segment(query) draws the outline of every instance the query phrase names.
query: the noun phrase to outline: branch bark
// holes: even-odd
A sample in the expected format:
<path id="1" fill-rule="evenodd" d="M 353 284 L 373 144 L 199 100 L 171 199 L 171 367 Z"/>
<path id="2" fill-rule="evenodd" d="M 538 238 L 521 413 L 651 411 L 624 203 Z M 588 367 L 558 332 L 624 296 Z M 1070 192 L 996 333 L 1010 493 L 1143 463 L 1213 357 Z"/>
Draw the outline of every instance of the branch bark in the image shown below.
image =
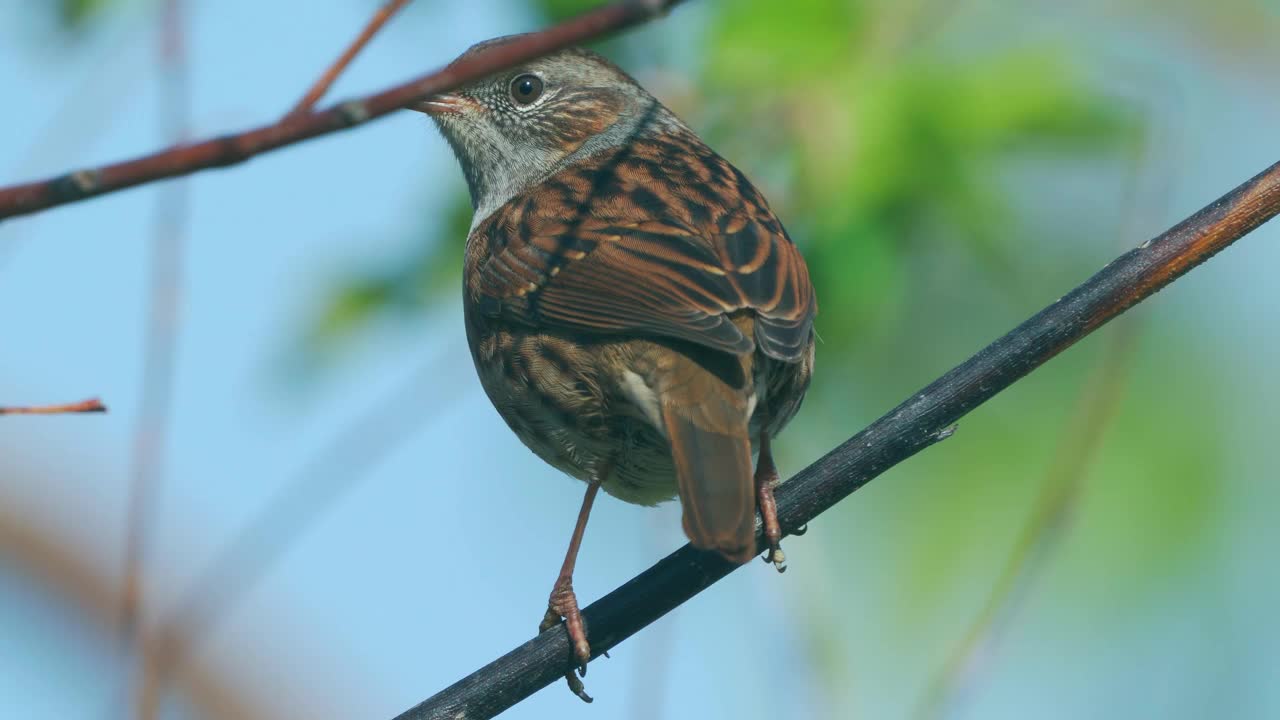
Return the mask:
<path id="1" fill-rule="evenodd" d="M 170 177 L 186 175 L 202 170 L 238 164 L 263 153 L 376 119 L 428 97 L 539 56 L 625 29 L 663 14 L 683 0 L 624 0 L 595 9 L 559 24 L 446 66 L 440 70 L 380 92 L 341 103 L 320 111 L 290 114 L 276 123 L 217 138 L 175 146 L 133 160 L 76 171 L 44 180 L 0 188 L 0 220 L 75 202 Z"/>
<path id="2" fill-rule="evenodd" d="M 794 531 L 893 466 L 950 435 L 957 420 L 1062 351 L 1280 213 L 1280 166 L 1279 162 L 1158 237 L 1122 255 L 1085 282 L 920 391 L 789 480 L 777 489 L 778 516 L 785 534 Z M 570 672 L 575 664 L 564 627 L 557 625 L 402 714 L 396 720 L 416 720 L 463 717 L 473 720 L 492 717 Z M 687 545 L 583 610 L 593 658 L 608 650 L 736 569 L 716 554 L 699 551 Z M 763 551 L 760 534 L 756 545 Z"/>

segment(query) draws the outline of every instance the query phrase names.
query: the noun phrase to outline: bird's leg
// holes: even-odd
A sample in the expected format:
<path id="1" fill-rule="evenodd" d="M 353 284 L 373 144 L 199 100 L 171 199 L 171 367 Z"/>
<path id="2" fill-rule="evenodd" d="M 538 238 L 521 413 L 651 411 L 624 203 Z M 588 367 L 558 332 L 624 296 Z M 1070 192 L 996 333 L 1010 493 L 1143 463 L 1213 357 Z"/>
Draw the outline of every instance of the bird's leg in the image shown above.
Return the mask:
<path id="1" fill-rule="evenodd" d="M 769 547 L 764 557 L 765 561 L 773 564 L 779 573 L 786 571 L 785 556 L 780 546 L 781 532 L 777 516 L 777 507 L 773 490 L 780 480 L 779 475 L 771 454 L 770 439 L 768 433 L 762 431 L 760 436 L 758 461 L 755 477 L 757 500 L 763 523 L 765 537 Z"/>
<path id="2" fill-rule="evenodd" d="M 582 503 L 564 562 L 549 598 L 548 607 L 538 631 L 543 632 L 559 623 L 563 619 L 568 633 L 572 650 L 579 664 L 578 673 L 585 677 L 590 651 L 583 621 L 572 585 L 572 576 L 592 505 L 602 482 L 609 472 L 607 466 L 603 472 L 593 472 Z M 592 701 L 578 676 L 571 671 L 565 675 L 570 690 L 587 703 Z"/>

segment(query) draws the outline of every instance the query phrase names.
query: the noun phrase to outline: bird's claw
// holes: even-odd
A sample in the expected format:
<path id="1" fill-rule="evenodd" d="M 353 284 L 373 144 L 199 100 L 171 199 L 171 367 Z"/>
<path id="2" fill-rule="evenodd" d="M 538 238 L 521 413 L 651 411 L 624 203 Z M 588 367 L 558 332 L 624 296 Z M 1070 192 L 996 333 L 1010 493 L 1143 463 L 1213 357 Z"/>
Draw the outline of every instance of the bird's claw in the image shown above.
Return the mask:
<path id="1" fill-rule="evenodd" d="M 565 675 L 570 690 L 582 700 L 589 703 L 594 700 L 585 691 L 584 685 L 578 677 L 585 677 L 590 656 L 590 648 L 586 636 L 585 627 L 572 586 L 570 578 L 559 578 L 556 583 L 550 596 L 547 610 L 539 627 L 539 632 L 544 632 L 558 624 L 563 620 L 577 665 Z"/>
<path id="2" fill-rule="evenodd" d="M 783 573 L 787 570 L 786 562 L 786 558 L 785 554 L 780 547 L 773 547 L 766 551 L 762 559 L 768 564 L 773 564 L 778 573 Z"/>

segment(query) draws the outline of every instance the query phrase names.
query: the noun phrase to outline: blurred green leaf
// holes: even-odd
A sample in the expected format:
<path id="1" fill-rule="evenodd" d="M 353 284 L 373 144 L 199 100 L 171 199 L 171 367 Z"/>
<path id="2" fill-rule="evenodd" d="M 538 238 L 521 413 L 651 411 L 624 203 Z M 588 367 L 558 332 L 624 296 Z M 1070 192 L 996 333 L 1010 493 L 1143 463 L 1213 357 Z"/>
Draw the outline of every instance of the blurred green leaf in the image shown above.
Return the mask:
<path id="1" fill-rule="evenodd" d="M 532 4 L 536 11 L 542 15 L 547 22 L 558 22 L 598 7 L 602 4 L 596 0 L 532 0 Z"/>
<path id="2" fill-rule="evenodd" d="M 321 312 L 310 335 L 316 344 L 331 345 L 345 339 L 356 330 L 366 325 L 374 314 L 380 312 L 395 301 L 398 293 L 393 279 L 377 277 L 349 281 L 346 285 L 336 291 L 327 307 Z"/>
<path id="3" fill-rule="evenodd" d="M 79 31 L 84 29 L 102 16 L 109 7 L 118 3 L 120 0 L 56 0 L 55 4 L 58 22 L 63 29 L 70 31 Z"/>
<path id="4" fill-rule="evenodd" d="M 329 363 L 371 326 L 388 319 L 414 319 L 421 315 L 447 291 L 460 287 L 463 249 L 472 214 L 472 208 L 465 194 L 453 195 L 441 222 L 433 217 L 420 233 L 422 237 L 440 237 L 439 242 L 425 242 L 417 246 L 406 256 L 389 263 L 384 267 L 339 278 L 328 291 L 324 301 L 306 325 L 303 334 L 288 354 L 292 358 L 286 364 L 292 376 L 309 376 Z M 439 221 L 442 227 L 433 227 Z"/>
<path id="5" fill-rule="evenodd" d="M 426 289 L 434 292 L 452 290 L 460 287 L 465 243 L 471 224 L 473 212 L 468 196 L 462 192 L 454 195 L 449 204 L 439 231 L 441 240 L 433 245 L 431 251 L 420 256 L 415 274 L 424 280 Z"/>
<path id="6" fill-rule="evenodd" d="M 708 81 L 714 86 L 724 86 L 747 92 L 756 98 L 764 98 L 799 85 L 810 88 L 833 74 L 844 74 L 864 43 L 863 31 L 867 22 L 867 3 L 844 0 L 818 0 L 796 3 L 778 3 L 771 0 L 735 0 L 714 4 L 715 17 L 711 25 L 707 64 Z"/>
<path id="7" fill-rule="evenodd" d="M 827 352 L 841 353 L 878 323 L 896 323 L 910 273 L 906 254 L 918 246 L 964 246 L 1001 283 L 1010 284 L 1015 273 L 1010 241 L 1020 236 L 1019 197 L 1001 184 L 1001 163 L 1020 151 L 1075 160 L 1082 154 L 1119 155 L 1140 137 L 1135 116 L 1084 80 L 1071 64 L 1068 48 L 992 49 L 955 57 L 930 51 L 884 50 L 885 27 L 910 21 L 926 5 L 821 1 L 796 6 L 750 0 L 719 4 L 708 36 L 705 84 L 729 109 L 713 120 L 711 139 L 732 158 L 787 158 L 786 181 L 768 193 L 783 218 L 793 218 L 791 232 L 804 247 L 825 313 L 835 311 L 843 321 L 823 328 Z"/>

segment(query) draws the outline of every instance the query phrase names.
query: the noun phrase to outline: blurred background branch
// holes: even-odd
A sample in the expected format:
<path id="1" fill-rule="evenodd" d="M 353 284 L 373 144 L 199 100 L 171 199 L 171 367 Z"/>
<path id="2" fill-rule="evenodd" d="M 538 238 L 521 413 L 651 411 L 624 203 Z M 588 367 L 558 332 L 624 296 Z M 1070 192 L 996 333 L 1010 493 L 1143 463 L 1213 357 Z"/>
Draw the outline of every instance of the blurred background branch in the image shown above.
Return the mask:
<path id="1" fill-rule="evenodd" d="M 5 563 L 23 567 L 60 598 L 71 600 L 77 608 L 79 617 L 89 619 L 103 636 L 109 636 L 118 623 L 118 587 L 113 583 L 106 582 L 99 569 L 88 564 L 76 548 L 61 542 L 31 518 L 12 512 L 11 508 L 0 506 L 0 545 Z M 238 688 L 232 678 L 206 663 L 191 663 L 173 673 L 170 679 L 203 717 L 249 720 L 266 720 L 276 716 L 263 704 L 255 702 Z M 11 650 L 21 649 L 20 637 L 11 637 Z M 28 481 L 37 482 L 39 475 L 26 475 Z"/>
<path id="2" fill-rule="evenodd" d="M 181 670 L 222 617 L 234 610 L 238 601 L 250 592 L 309 528 L 343 500 L 387 456 L 410 440 L 421 427 L 441 415 L 453 400 L 450 389 L 438 387 L 447 364 L 440 357 L 425 361 L 420 368 L 336 432 L 314 455 L 306 460 L 291 478 L 215 556 L 183 592 L 170 615 L 159 622 L 153 636 L 154 672 L 148 675 L 145 695 L 155 695 L 165 680 Z M 439 512 L 437 508 L 423 507 L 423 513 Z M 442 478 L 428 477 L 428 482 L 439 482 Z"/>
<path id="3" fill-rule="evenodd" d="M 232 606 L 236 597 L 248 591 L 276 557 L 360 475 L 356 467 L 332 477 L 348 481 L 332 484 L 328 492 L 319 492 L 315 480 L 336 468 L 349 466 L 352 458 L 374 460 L 407 434 L 398 431 L 413 427 L 399 419 L 400 400 L 429 378 L 415 375 L 414 385 L 397 391 L 388 410 L 376 409 L 343 434 L 236 538 L 195 587 L 175 620 L 162 623 L 154 631 L 141 626 L 143 554 L 162 471 L 175 357 L 177 304 L 181 295 L 181 244 L 188 204 L 186 181 L 173 182 L 158 195 L 152 251 L 152 285 L 143 390 L 135 450 L 134 471 L 127 529 L 121 632 L 138 654 L 135 715 L 140 720 L 155 720 L 163 685 L 182 666 L 202 631 Z M 160 9 L 160 65 L 165 77 L 160 110 L 170 140 L 180 148 L 187 136 L 189 121 L 189 90 L 182 0 L 165 0 Z M 289 114 L 290 118 L 309 112 L 371 38 L 408 0 L 392 0 L 377 12 L 350 47 L 321 76 Z"/>
<path id="4" fill-rule="evenodd" d="M 182 178 L 157 188 L 152 221 L 145 328 L 140 354 L 142 360 L 138 411 L 135 421 L 124 544 L 119 631 L 123 651 L 135 653 L 137 672 L 134 702 L 136 720 L 155 720 L 159 705 L 159 694 L 147 691 L 154 685 L 147 680 L 157 665 L 150 655 L 144 633 L 146 558 L 156 509 L 166 475 L 171 437 L 180 325 L 183 314 L 186 245 L 190 215 L 189 183 Z M 158 125 L 164 141 L 180 149 L 189 138 L 191 119 L 191 99 L 187 0 L 163 0 L 156 9 L 155 36 L 160 85 L 157 101 Z"/>

